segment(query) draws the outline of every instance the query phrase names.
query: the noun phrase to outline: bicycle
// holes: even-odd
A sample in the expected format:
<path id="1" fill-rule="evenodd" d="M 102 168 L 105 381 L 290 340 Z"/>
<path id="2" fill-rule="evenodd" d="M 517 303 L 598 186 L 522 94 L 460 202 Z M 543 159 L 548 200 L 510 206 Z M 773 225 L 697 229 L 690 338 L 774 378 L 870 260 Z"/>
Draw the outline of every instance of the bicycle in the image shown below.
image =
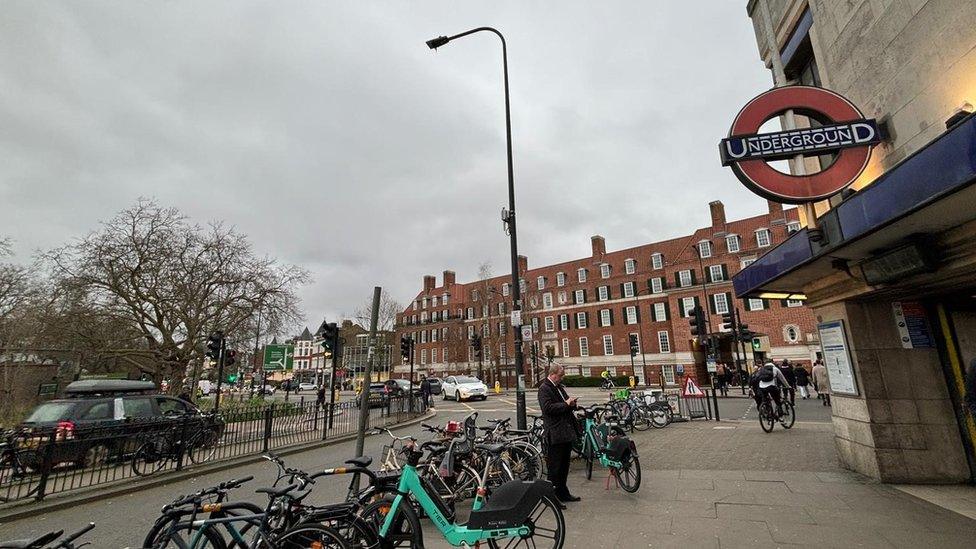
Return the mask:
<path id="1" fill-rule="evenodd" d="M 773 400 L 768 392 L 763 391 L 763 398 L 758 410 L 759 422 L 764 432 L 769 433 L 773 430 L 777 421 L 781 424 L 784 429 L 789 429 L 795 424 L 795 408 L 784 395 L 781 398 L 781 413 L 775 413 Z"/>
<path id="2" fill-rule="evenodd" d="M 177 425 L 156 434 L 137 448 L 131 459 L 131 469 L 137 476 L 148 476 L 156 473 L 163 469 L 168 461 L 177 462 L 184 453 L 192 463 L 197 464 L 208 461 L 215 454 L 219 438 L 215 430 L 205 428 L 191 435 L 186 441 L 182 441 L 183 426 Z"/>
<path id="3" fill-rule="evenodd" d="M 35 449 L 21 447 L 17 439 L 23 436 L 13 430 L 3 431 L 0 437 L 0 489 L 6 493 L 0 496 L 0 503 L 21 499 L 35 495 L 39 488 L 39 483 L 34 483 L 34 487 L 30 487 L 30 469 L 25 463 L 38 463 Z M 26 482 L 28 488 L 25 493 L 22 489 Z M 28 479 L 25 483 L 24 479 Z"/>
<path id="4" fill-rule="evenodd" d="M 380 542 L 386 542 L 401 513 L 412 514 L 410 500 L 416 501 L 429 517 L 444 539 L 453 546 L 474 545 L 485 542 L 491 547 L 539 547 L 537 540 L 552 540 L 542 547 L 561 548 L 565 540 L 565 521 L 555 497 L 551 483 L 545 480 L 525 481 L 510 481 L 498 487 L 486 501 L 487 490 L 485 480 L 495 461 L 500 460 L 505 445 L 474 445 L 490 456 L 485 465 L 467 523 L 459 525 L 448 518 L 450 513 L 427 481 L 418 475 L 417 468 L 424 453 L 416 449 L 416 439 L 404 444 L 403 451 L 407 458 L 397 488 L 397 495 L 389 507 L 379 529 Z M 422 547 L 422 539 L 411 541 L 413 547 Z M 473 413 L 466 422 L 478 415 Z"/>
<path id="5" fill-rule="evenodd" d="M 202 512 L 209 513 L 210 518 L 215 518 L 239 514 L 251 514 L 260 513 L 262 509 L 252 504 L 243 502 L 231 504 L 225 503 L 228 492 L 241 486 L 245 483 L 253 479 L 253 475 L 243 478 L 226 481 L 214 487 L 206 488 L 188 496 L 180 496 L 161 509 L 161 515 L 147 533 L 141 547 L 148 549 L 161 549 L 165 547 L 167 540 L 171 538 L 176 527 L 189 516 L 191 525 L 198 514 Z M 250 525 L 246 525 L 240 533 L 245 533 L 250 529 Z"/>
<path id="6" fill-rule="evenodd" d="M 56 544 L 48 545 L 57 540 L 63 535 L 64 530 L 50 532 L 32 540 L 28 539 L 4 541 L 0 541 L 0 549 L 79 549 L 85 546 L 91 545 L 90 541 L 75 545 L 74 541 L 95 527 L 95 523 L 89 523 L 87 526 L 61 540 Z"/>
<path id="7" fill-rule="evenodd" d="M 634 442 L 626 436 L 623 430 L 612 419 L 600 424 L 595 421 L 605 410 L 603 406 L 595 405 L 584 409 L 584 428 L 581 454 L 586 462 L 586 478 L 591 480 L 594 461 L 598 461 L 602 466 L 610 469 L 610 476 L 615 478 L 618 485 L 627 492 L 634 493 L 639 489 L 641 482 L 641 470 L 639 458 Z"/>
<path id="8" fill-rule="evenodd" d="M 232 547 L 243 549 L 295 549 L 312 547 L 316 549 L 348 549 L 349 546 L 338 532 L 321 524 L 305 523 L 290 527 L 282 521 L 293 500 L 303 498 L 307 493 L 295 493 L 298 483 L 278 488 L 261 488 L 255 492 L 268 494 L 268 503 L 262 512 L 213 517 L 202 519 L 181 520 L 172 525 L 161 540 L 161 547 L 184 549 L 224 549 L 228 547 L 217 527 L 223 525 L 232 538 Z M 250 541 L 245 538 L 246 530 L 255 529 Z M 231 507 L 238 504 L 224 504 L 223 508 Z M 236 525 L 241 523 L 245 525 L 240 530 Z"/>

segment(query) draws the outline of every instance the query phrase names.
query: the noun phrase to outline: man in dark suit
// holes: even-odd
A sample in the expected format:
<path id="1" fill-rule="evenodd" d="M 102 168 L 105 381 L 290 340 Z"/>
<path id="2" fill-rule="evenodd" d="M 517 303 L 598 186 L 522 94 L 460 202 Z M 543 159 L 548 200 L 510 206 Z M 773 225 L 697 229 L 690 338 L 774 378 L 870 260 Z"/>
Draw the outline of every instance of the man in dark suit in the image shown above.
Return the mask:
<path id="1" fill-rule="evenodd" d="M 577 407 L 577 397 L 570 398 L 561 383 L 566 371 L 560 364 L 550 364 L 549 374 L 539 386 L 538 393 L 539 404 L 543 417 L 547 447 L 548 480 L 553 484 L 556 496 L 562 502 L 573 502 L 581 500 L 569 492 L 567 485 L 571 448 L 577 438 L 576 421 L 573 412 Z"/>

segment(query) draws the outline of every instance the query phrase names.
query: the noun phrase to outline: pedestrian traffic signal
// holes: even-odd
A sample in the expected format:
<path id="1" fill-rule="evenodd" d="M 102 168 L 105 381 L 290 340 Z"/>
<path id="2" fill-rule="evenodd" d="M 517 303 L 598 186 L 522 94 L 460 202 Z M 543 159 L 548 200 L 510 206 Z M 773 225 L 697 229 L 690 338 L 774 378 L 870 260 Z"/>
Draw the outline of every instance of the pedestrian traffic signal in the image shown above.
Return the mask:
<path id="1" fill-rule="evenodd" d="M 738 326 L 738 336 L 740 341 L 747 342 L 751 342 L 755 336 L 755 332 L 749 330 L 749 325 L 740 323 Z"/>
<path id="2" fill-rule="evenodd" d="M 758 337 L 754 337 L 751 339 L 752 349 L 755 351 L 761 351 L 762 347 L 762 342 L 760 338 Z"/>
<path id="3" fill-rule="evenodd" d="M 704 313 L 700 306 L 695 306 L 689 314 L 689 324 L 691 328 L 691 336 L 698 337 L 706 335 L 706 325 Z"/>
<path id="4" fill-rule="evenodd" d="M 229 373 L 226 378 L 228 383 L 235 383 L 238 379 L 238 374 L 236 373 Z"/>
<path id="5" fill-rule="evenodd" d="M 639 342 L 637 334 L 630 334 L 629 339 L 630 353 L 632 357 L 637 355 L 639 352 Z"/>
<path id="6" fill-rule="evenodd" d="M 209 335 L 208 339 L 206 356 L 214 361 L 219 361 L 224 344 L 224 337 L 223 332 L 218 330 Z"/>
<path id="7" fill-rule="evenodd" d="M 236 362 L 236 354 L 237 354 L 236 350 L 226 350 L 224 356 L 224 366 L 229 367 Z"/>

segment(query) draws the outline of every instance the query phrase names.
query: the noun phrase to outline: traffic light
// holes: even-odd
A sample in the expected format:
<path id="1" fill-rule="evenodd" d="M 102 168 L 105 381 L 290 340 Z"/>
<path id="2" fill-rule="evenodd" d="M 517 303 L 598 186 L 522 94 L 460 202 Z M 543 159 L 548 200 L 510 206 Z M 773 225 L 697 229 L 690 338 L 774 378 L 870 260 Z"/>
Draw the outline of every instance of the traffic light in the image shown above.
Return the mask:
<path id="1" fill-rule="evenodd" d="M 689 318 L 689 324 L 691 328 L 691 336 L 698 337 L 706 335 L 706 329 L 704 313 L 700 306 L 695 306 L 690 313 Z"/>
<path id="2" fill-rule="evenodd" d="M 738 336 L 740 341 L 747 342 L 751 342 L 756 335 L 753 331 L 749 330 L 749 325 L 741 323 L 738 326 Z"/>
<path id="3" fill-rule="evenodd" d="M 638 336 L 635 334 L 630 334 L 629 339 L 630 353 L 632 357 L 637 355 L 639 352 L 639 345 Z"/>
<path id="4" fill-rule="evenodd" d="M 400 341 L 401 355 L 404 360 L 409 360 L 411 356 L 413 343 L 412 338 L 406 336 L 402 336 Z"/>
<path id="5" fill-rule="evenodd" d="M 738 327 L 736 325 L 734 312 L 731 310 L 721 315 L 722 319 L 722 324 L 721 326 L 722 330 L 727 330 L 733 333 L 733 337 L 734 337 Z"/>
<path id="6" fill-rule="evenodd" d="M 215 362 L 220 360 L 221 352 L 224 345 L 224 337 L 223 332 L 218 330 L 209 335 L 208 339 L 206 356 Z"/>
<path id="7" fill-rule="evenodd" d="M 238 379 L 238 374 L 236 373 L 229 373 L 226 378 L 228 383 L 235 383 Z"/>
<path id="8" fill-rule="evenodd" d="M 760 338 L 758 337 L 754 337 L 751 339 L 751 343 L 753 351 L 761 351 L 762 347 L 762 342 Z"/>
<path id="9" fill-rule="evenodd" d="M 315 334 L 323 338 L 321 345 L 326 349 L 336 354 L 338 343 L 338 328 L 336 323 L 323 322 Z"/>
<path id="10" fill-rule="evenodd" d="M 226 350 L 224 358 L 224 366 L 229 367 L 236 362 L 236 354 L 237 354 L 236 350 Z"/>
<path id="11" fill-rule="evenodd" d="M 482 337 L 478 334 L 474 334 L 471 338 L 471 345 L 474 350 L 475 357 L 480 360 L 482 356 Z"/>

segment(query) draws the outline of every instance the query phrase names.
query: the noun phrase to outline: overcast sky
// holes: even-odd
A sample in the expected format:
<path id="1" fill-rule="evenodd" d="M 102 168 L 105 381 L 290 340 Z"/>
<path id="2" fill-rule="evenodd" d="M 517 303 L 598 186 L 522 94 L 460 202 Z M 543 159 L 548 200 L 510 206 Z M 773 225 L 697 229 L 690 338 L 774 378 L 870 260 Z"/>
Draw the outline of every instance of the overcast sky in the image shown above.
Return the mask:
<path id="1" fill-rule="evenodd" d="M 216 2 L 186 1 L 46 2 L 5 0 L 0 17 L 0 236 L 11 236 L 18 261 L 84 234 L 143 195 L 181 209 L 199 223 L 222 218 L 247 234 L 258 252 L 309 268 L 315 280 L 301 291 L 309 325 L 355 310 L 379 284 L 404 303 L 413 298 L 424 275 L 455 269 L 461 282 L 475 279 L 479 263 L 490 260 L 497 275 L 508 271 L 509 246 L 498 215 L 507 200 L 500 45 L 493 35 L 479 33 L 430 52 L 423 41 L 478 26 L 496 26 L 508 38 L 520 246 L 531 267 L 589 255 L 590 235 L 603 234 L 611 250 L 679 236 L 709 223 L 707 201 L 722 199 L 731 219 L 762 213 L 766 202 L 748 192 L 719 161 L 717 145 L 740 106 L 772 84 L 759 59 L 745 0 L 597 2 Z"/>

